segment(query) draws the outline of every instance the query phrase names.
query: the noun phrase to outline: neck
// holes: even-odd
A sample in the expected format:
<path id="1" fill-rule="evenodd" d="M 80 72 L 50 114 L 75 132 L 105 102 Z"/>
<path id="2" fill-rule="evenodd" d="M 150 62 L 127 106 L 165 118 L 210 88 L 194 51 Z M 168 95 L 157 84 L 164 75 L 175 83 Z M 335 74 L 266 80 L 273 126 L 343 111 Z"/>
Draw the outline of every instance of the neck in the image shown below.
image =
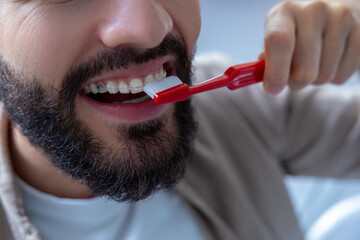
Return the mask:
<path id="1" fill-rule="evenodd" d="M 70 178 L 52 164 L 42 150 L 32 145 L 27 138 L 21 132 L 18 127 L 11 127 L 9 134 L 9 142 L 12 161 L 14 170 L 19 177 L 33 187 L 39 190 L 39 191 L 63 198 L 91 198 L 87 186 Z"/>

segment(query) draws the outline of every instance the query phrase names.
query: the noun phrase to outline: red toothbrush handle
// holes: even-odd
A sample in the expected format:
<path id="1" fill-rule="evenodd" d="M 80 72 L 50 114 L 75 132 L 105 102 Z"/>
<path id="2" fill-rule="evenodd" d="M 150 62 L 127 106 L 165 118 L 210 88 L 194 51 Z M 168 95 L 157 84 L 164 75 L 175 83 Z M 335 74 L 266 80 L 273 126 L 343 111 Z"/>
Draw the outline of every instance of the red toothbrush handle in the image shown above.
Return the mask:
<path id="1" fill-rule="evenodd" d="M 161 92 L 157 94 L 155 94 L 154 99 L 153 99 L 156 104 L 163 104 L 167 103 L 183 101 L 187 99 L 191 94 L 191 92 L 189 86 L 183 83 L 183 84 L 170 88 Z"/>
<path id="2" fill-rule="evenodd" d="M 260 82 L 264 79 L 263 78 L 265 67 L 265 60 L 260 60 L 262 61 L 259 61 L 248 63 L 243 64 L 235 65 L 229 68 L 225 73 L 228 77 L 228 82 L 227 86 L 230 90 L 234 90 L 243 87 L 256 83 Z"/>
<path id="3" fill-rule="evenodd" d="M 265 60 L 241 64 L 235 65 L 227 69 L 224 74 L 190 87 L 191 95 L 211 90 L 222 87 L 227 87 L 231 90 L 233 90 L 250 85 L 251 84 L 257 83 L 262 81 L 265 68 Z"/>
<path id="4" fill-rule="evenodd" d="M 265 60 L 264 60 L 254 62 L 242 64 L 232 66 L 222 75 L 190 87 L 186 84 L 182 84 L 160 92 L 154 96 L 154 100 L 156 104 L 161 104 L 182 101 L 186 99 L 191 95 L 207 91 L 222 87 L 227 87 L 232 90 L 247 86 L 251 84 L 257 83 L 262 81 L 265 68 Z"/>

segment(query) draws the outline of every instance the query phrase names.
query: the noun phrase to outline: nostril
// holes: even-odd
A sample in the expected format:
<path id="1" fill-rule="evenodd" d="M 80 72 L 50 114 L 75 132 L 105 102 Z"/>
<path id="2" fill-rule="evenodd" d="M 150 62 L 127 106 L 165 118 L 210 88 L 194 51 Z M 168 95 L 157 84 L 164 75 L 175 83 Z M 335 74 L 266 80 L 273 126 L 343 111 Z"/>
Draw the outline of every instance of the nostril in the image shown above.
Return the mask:
<path id="1" fill-rule="evenodd" d="M 142 49 L 149 49 L 154 48 L 160 44 L 173 29 L 173 20 L 168 12 L 159 1 L 108 1 L 112 3 L 104 3 L 109 7 L 103 7 L 103 12 L 99 21 L 102 21 L 98 24 L 97 33 L 97 37 L 106 47 L 113 48 L 117 48 L 125 46 L 130 46 Z"/>

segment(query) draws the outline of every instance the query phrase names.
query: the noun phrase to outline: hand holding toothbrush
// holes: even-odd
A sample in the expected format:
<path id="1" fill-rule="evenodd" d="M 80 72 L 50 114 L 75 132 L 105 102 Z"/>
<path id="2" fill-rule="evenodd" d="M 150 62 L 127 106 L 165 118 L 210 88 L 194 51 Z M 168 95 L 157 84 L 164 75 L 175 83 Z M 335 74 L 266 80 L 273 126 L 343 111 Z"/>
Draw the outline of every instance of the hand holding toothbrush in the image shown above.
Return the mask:
<path id="1" fill-rule="evenodd" d="M 270 11 L 266 22 L 265 47 L 264 52 L 260 54 L 258 62 L 236 65 L 229 68 L 223 75 L 191 87 L 184 84 L 176 77 L 167 78 L 159 82 L 148 84 L 143 90 L 159 104 L 184 100 L 191 95 L 221 87 L 227 87 L 232 90 L 262 81 L 266 92 L 271 95 L 277 95 L 287 86 L 294 90 L 300 89 L 310 84 L 321 84 L 328 83 L 343 84 L 360 66 L 360 0 L 300 0 L 298 1 L 286 1 L 277 5 Z"/>
<path id="2" fill-rule="evenodd" d="M 360 0 L 327 0 L 317 1 L 288 1 L 281 3 L 276 6 L 269 12 L 266 23 L 265 44 L 264 52 L 258 58 L 266 60 L 266 69 L 264 75 L 264 85 L 265 91 L 272 95 L 278 94 L 285 86 L 289 85 L 291 89 L 295 90 L 300 89 L 309 84 L 314 84 L 318 85 L 326 83 L 343 84 L 360 66 Z"/>

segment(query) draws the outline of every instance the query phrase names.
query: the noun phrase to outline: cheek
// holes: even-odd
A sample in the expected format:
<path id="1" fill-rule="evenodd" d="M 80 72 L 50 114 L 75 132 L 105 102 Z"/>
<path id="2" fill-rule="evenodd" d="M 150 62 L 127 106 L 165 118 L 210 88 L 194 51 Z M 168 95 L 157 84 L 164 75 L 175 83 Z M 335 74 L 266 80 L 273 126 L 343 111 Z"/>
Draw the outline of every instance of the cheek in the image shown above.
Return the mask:
<path id="1" fill-rule="evenodd" d="M 175 31 L 178 31 L 184 39 L 186 45 L 190 55 L 193 53 L 195 46 L 197 40 L 200 32 L 201 23 L 200 8 L 200 2 L 197 0 L 176 0 L 174 1 L 167 1 L 169 6 L 166 7 L 172 17 L 174 24 Z M 165 7 L 167 2 L 164 2 Z"/>
<path id="2" fill-rule="evenodd" d="M 29 76 L 35 76 L 51 88 L 60 89 L 64 78 L 71 67 L 81 54 L 85 46 L 82 37 L 84 33 L 74 29 L 85 29 L 77 25 L 71 24 L 67 18 L 54 14 L 50 11 L 34 10 L 22 18 L 18 17 L 12 19 L 12 21 L 5 24 L 12 27 L 5 27 L 1 35 L 1 54 L 3 58 L 19 71 Z"/>
<path id="3" fill-rule="evenodd" d="M 28 76 L 35 76 L 43 81 L 48 87 L 59 89 L 67 73 L 73 65 L 94 55 L 98 45 L 97 38 L 93 37 L 96 30 L 96 13 L 91 14 L 91 19 L 84 9 L 84 7 L 93 5 L 89 4 L 79 8 L 79 6 L 71 6 L 71 8 L 65 11 L 55 10 L 40 7 L 32 9 L 10 9 L 11 14 L 5 18 L 0 18 L 0 51 L 3 58 L 19 71 Z M 200 19 L 200 4 L 198 0 L 159 0 L 163 2 L 161 3 L 171 16 L 174 23 L 174 31 L 179 33 L 183 38 L 190 55 L 193 51 L 200 31 L 201 20 Z M 0 12 L 5 13 L 4 7 Z M 83 11 L 76 11 L 83 8 Z"/>

